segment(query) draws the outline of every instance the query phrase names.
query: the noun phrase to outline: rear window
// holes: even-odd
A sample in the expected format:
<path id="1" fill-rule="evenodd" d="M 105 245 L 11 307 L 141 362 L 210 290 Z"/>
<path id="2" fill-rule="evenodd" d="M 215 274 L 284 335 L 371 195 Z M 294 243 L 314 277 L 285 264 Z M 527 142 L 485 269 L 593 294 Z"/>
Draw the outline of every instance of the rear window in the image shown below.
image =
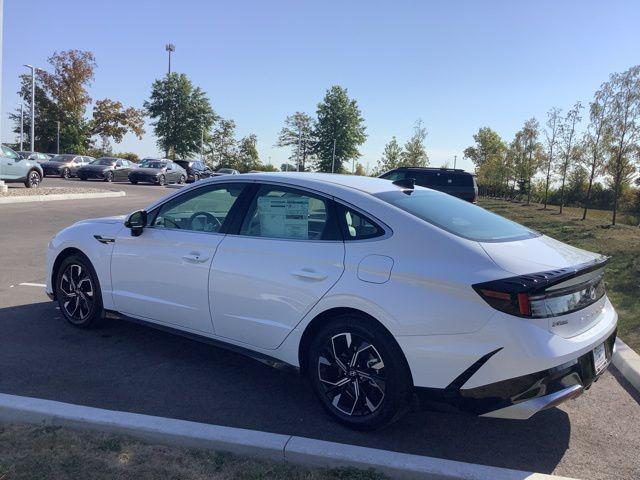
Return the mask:
<path id="1" fill-rule="evenodd" d="M 473 176 L 471 174 L 459 172 L 439 171 L 435 170 L 429 171 L 417 171 L 406 170 L 390 172 L 380 177 L 394 181 L 406 178 L 414 178 L 417 185 L 427 187 L 465 187 L 474 188 Z"/>
<path id="2" fill-rule="evenodd" d="M 481 242 L 500 242 L 517 240 L 535 237 L 539 234 L 517 223 L 513 222 L 473 204 L 446 194 L 436 191 L 417 189 L 415 190 L 394 191 L 377 194 L 375 196 L 423 220 L 455 235 L 468 239 Z"/>

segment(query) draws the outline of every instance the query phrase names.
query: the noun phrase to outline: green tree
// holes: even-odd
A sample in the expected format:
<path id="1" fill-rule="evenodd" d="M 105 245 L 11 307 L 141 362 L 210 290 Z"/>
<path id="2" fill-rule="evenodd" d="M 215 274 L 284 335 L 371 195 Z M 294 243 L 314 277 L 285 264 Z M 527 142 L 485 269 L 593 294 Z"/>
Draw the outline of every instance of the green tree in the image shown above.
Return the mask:
<path id="1" fill-rule="evenodd" d="M 429 163 L 428 157 L 424 143 L 427 135 L 427 130 L 422 125 L 422 120 L 418 119 L 414 126 L 414 132 L 410 139 L 404 144 L 404 151 L 402 154 L 402 166 L 413 167 L 426 167 Z"/>
<path id="2" fill-rule="evenodd" d="M 609 151 L 611 156 L 606 166 L 606 172 L 610 178 L 614 193 L 612 219 L 612 225 L 616 225 L 616 219 L 619 199 L 625 186 L 629 183 L 634 172 L 640 149 L 640 64 L 622 73 L 616 73 L 611 76 L 609 83 L 612 92 L 611 109 L 608 116 L 609 130 Z"/>
<path id="3" fill-rule="evenodd" d="M 153 121 L 152 123 L 159 148 L 165 151 L 167 157 L 186 157 L 200 150 L 201 139 L 204 132 L 208 132 L 218 118 L 211 105 L 204 91 L 194 86 L 185 74 L 179 74 L 174 72 L 161 79 L 154 81 L 150 98 L 144 105 Z"/>
<path id="4" fill-rule="evenodd" d="M 334 171 L 338 173 L 344 171 L 343 164 L 358 158 L 360 154 L 358 147 L 363 144 L 366 139 L 364 121 L 356 101 L 348 97 L 347 90 L 339 86 L 332 86 L 327 92 L 322 102 L 317 105 L 317 121 L 314 129 L 314 133 L 317 140 L 312 152 L 318 156 L 315 165 L 318 170 L 324 172 Z M 335 166 L 333 161 L 335 155 Z"/>
<path id="5" fill-rule="evenodd" d="M 209 152 L 207 157 L 211 166 L 217 169 L 222 168 L 235 168 L 237 156 L 237 143 L 235 137 L 235 130 L 236 126 L 234 121 L 230 119 L 219 119 L 209 138 L 208 148 Z"/>
<path id="6" fill-rule="evenodd" d="M 381 159 L 377 163 L 374 174 L 376 176 L 398 167 L 401 165 L 403 155 L 403 150 L 394 135 L 391 140 L 386 144 Z"/>
<path id="7" fill-rule="evenodd" d="M 94 146 L 93 136 L 98 136 L 105 145 L 113 138 L 118 144 L 126 133 L 131 132 L 140 137 L 143 133 L 143 111 L 133 108 L 124 108 L 120 102 L 106 99 L 96 102 L 92 119 L 87 119 L 86 112 L 92 101 L 87 90 L 93 79 L 96 66 L 95 58 L 91 52 L 75 50 L 54 53 L 48 60 L 49 66 L 48 71 L 38 70 L 36 78 L 35 99 L 35 150 L 47 152 L 56 151 L 57 141 L 57 125 L 60 124 L 60 148 L 61 152 L 84 153 Z M 25 101 L 25 110 L 29 112 L 31 104 L 31 77 L 23 74 L 19 94 Z M 19 109 L 9 117 L 15 122 L 14 132 L 20 133 L 20 118 Z M 30 115 L 25 115 L 24 129 L 28 143 L 30 141 Z"/>
<path id="8" fill-rule="evenodd" d="M 544 191 L 544 205 L 543 209 L 547 210 L 548 197 L 549 189 L 551 181 L 552 169 L 555 160 L 554 156 L 557 152 L 557 146 L 561 120 L 561 110 L 554 106 L 547 114 L 547 127 L 544 132 L 546 141 L 546 153 L 543 167 L 546 171 Z"/>
<path id="9" fill-rule="evenodd" d="M 239 171 L 244 173 L 253 170 L 260 170 L 262 166 L 259 159 L 259 155 L 257 149 L 257 138 L 255 134 L 251 134 L 241 139 L 239 143 L 236 167 Z"/>
<path id="10" fill-rule="evenodd" d="M 577 149 L 576 132 L 578 124 L 581 120 L 580 113 L 582 106 L 581 102 L 576 102 L 573 108 L 568 111 L 561 123 L 559 132 L 560 136 L 559 147 L 560 153 L 557 167 L 561 177 L 560 202 L 560 215 L 563 209 L 567 174 L 573 161 L 579 158 Z"/>
<path id="11" fill-rule="evenodd" d="M 499 134 L 489 127 L 483 127 L 478 130 L 478 132 L 472 136 L 476 144 L 466 148 L 463 153 L 465 158 L 469 159 L 474 163 L 477 168 L 482 166 L 488 160 L 497 155 L 501 155 L 504 151 L 505 145 Z"/>
<path id="12" fill-rule="evenodd" d="M 281 147 L 292 147 L 292 152 L 289 159 L 297 164 L 300 171 L 305 171 L 308 158 L 315 143 L 313 124 L 313 119 L 307 114 L 303 112 L 297 112 L 294 114 L 286 117 L 284 126 L 280 132 L 276 146 Z"/>

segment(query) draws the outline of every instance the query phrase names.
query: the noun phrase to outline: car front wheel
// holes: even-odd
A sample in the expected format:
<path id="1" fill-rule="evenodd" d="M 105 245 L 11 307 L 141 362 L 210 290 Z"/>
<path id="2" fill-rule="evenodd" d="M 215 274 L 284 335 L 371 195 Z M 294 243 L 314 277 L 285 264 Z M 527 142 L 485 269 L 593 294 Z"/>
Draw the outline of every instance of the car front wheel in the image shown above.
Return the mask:
<path id="1" fill-rule="evenodd" d="M 312 341 L 307 360 L 308 373 L 313 387 L 324 408 L 339 422 L 358 430 L 371 430 L 383 427 L 397 419 L 406 411 L 411 399 L 411 376 L 403 354 L 396 342 L 384 328 L 368 319 L 347 315 L 335 319 L 319 331 Z"/>
<path id="2" fill-rule="evenodd" d="M 166 181 L 165 176 L 163 175 L 161 175 L 158 177 L 157 184 L 161 186 L 165 185 Z"/>
<path id="3" fill-rule="evenodd" d="M 113 182 L 114 176 L 113 172 L 109 171 L 108 170 L 105 174 L 104 181 L 107 182 Z"/>
<path id="4" fill-rule="evenodd" d="M 65 168 L 61 171 L 61 175 L 60 176 L 65 179 L 69 179 L 71 177 L 71 173 L 69 168 Z"/>
<path id="5" fill-rule="evenodd" d="M 42 178 L 38 171 L 36 170 L 31 170 L 29 173 L 25 182 L 25 186 L 28 188 L 37 188 L 41 182 Z"/>
<path id="6" fill-rule="evenodd" d="M 178 181 L 178 184 L 185 184 L 186 180 L 186 177 L 183 175 L 181 175 Z"/>
<path id="7" fill-rule="evenodd" d="M 97 276 L 90 262 L 85 256 L 76 254 L 69 256 L 63 260 L 57 271 L 55 282 L 56 296 L 60 310 L 67 321 L 76 327 L 85 328 L 90 328 L 98 325 L 103 317 L 103 308 L 101 294 Z"/>

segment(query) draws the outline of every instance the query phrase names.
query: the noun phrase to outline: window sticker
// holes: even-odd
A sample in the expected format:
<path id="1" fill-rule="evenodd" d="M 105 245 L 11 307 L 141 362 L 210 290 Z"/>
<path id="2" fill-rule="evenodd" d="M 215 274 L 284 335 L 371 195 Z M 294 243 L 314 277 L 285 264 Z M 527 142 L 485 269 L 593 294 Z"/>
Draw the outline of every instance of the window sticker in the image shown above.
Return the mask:
<path id="1" fill-rule="evenodd" d="M 309 197 L 294 197 L 290 198 L 274 197 L 258 197 L 258 212 L 262 236 L 267 236 L 283 238 L 306 239 L 310 238 L 308 229 L 309 225 L 308 219 L 309 213 Z"/>

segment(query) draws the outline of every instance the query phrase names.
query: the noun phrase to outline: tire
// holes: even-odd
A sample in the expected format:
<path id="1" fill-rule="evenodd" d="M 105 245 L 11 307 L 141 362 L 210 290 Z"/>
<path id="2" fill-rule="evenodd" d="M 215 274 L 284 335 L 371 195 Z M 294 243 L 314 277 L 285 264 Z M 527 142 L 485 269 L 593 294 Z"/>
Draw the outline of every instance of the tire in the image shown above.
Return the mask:
<path id="1" fill-rule="evenodd" d="M 42 181 L 42 177 L 38 171 L 34 169 L 34 170 L 29 171 L 27 178 L 24 183 L 27 188 L 37 188 L 41 182 Z"/>
<path id="2" fill-rule="evenodd" d="M 372 430 L 384 427 L 401 417 L 407 411 L 412 395 L 412 384 L 411 375 L 403 353 L 391 335 L 380 325 L 369 319 L 352 315 L 343 315 L 336 318 L 321 329 L 312 340 L 307 357 L 307 372 L 313 388 L 323 407 L 337 421 L 355 430 Z"/>
<path id="3" fill-rule="evenodd" d="M 87 181 L 87 177 L 81 176 L 77 177 L 82 181 Z"/>
<path id="4" fill-rule="evenodd" d="M 109 171 L 108 170 L 105 174 L 105 176 L 104 181 L 109 183 L 113 182 L 114 176 L 113 172 Z"/>
<path id="5" fill-rule="evenodd" d="M 55 291 L 60 310 L 65 319 L 74 326 L 81 328 L 93 328 L 99 325 L 104 317 L 104 313 L 99 282 L 94 269 L 87 257 L 79 254 L 67 256 L 62 262 L 57 271 L 55 281 Z"/>
<path id="6" fill-rule="evenodd" d="M 134 185 L 136 185 L 139 183 L 137 182 L 139 181 L 130 179 L 130 183 Z"/>
<path id="7" fill-rule="evenodd" d="M 69 168 L 64 168 L 61 172 L 60 177 L 61 175 L 61 178 L 67 179 L 71 178 L 71 173 Z"/>
<path id="8" fill-rule="evenodd" d="M 160 175 L 158 178 L 157 183 L 158 185 L 163 186 L 166 184 L 166 180 L 165 175 Z"/>
<path id="9" fill-rule="evenodd" d="M 186 177 L 183 175 L 181 175 L 178 181 L 178 184 L 185 184 L 186 180 Z"/>
<path id="10" fill-rule="evenodd" d="M 194 183 L 200 180 L 199 174 L 195 173 L 194 172 L 193 179 L 193 183 Z"/>

